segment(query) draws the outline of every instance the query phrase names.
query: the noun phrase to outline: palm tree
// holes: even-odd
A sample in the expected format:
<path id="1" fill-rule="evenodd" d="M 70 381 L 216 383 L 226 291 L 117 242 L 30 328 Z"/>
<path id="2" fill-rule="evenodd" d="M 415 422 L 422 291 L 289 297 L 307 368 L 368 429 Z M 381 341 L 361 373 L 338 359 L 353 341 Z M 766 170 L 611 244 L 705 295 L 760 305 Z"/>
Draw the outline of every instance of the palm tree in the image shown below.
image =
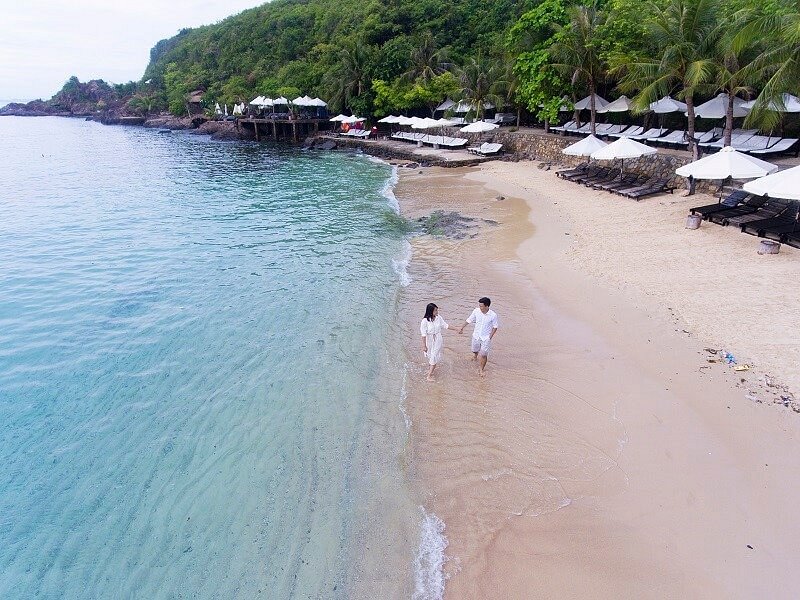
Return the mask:
<path id="1" fill-rule="evenodd" d="M 340 62 L 333 78 L 333 91 L 331 102 L 334 106 L 345 106 L 350 107 L 352 99 L 359 97 L 371 88 L 371 76 L 369 72 L 370 60 L 370 49 L 363 44 L 357 43 L 349 47 L 342 49 L 339 54 Z"/>
<path id="2" fill-rule="evenodd" d="M 763 41 L 763 51 L 753 61 L 749 69 L 753 76 L 761 78 L 765 82 L 753 108 L 746 120 L 745 124 L 758 123 L 765 128 L 773 128 L 781 118 L 780 112 L 770 110 L 770 106 L 784 107 L 783 92 L 800 95 L 800 0 L 787 1 L 786 10 L 759 15 L 752 11 L 748 16 L 750 22 L 741 29 L 734 39 L 734 44 L 738 46 L 747 45 L 759 40 Z"/>
<path id="3" fill-rule="evenodd" d="M 718 37 L 716 74 L 717 87 L 728 95 L 724 133 L 724 145 L 729 146 L 731 142 L 733 123 L 734 98 L 738 95 L 748 96 L 753 89 L 749 84 L 754 77 L 750 64 L 755 57 L 754 53 L 756 49 L 754 44 L 734 43 L 734 36 L 728 33 L 732 28 L 730 23 L 722 22 L 720 26 L 724 32 Z"/>
<path id="4" fill-rule="evenodd" d="M 553 60 L 552 67 L 571 77 L 572 86 L 582 83 L 588 88 L 590 97 L 590 121 L 591 133 L 595 134 L 596 112 L 595 97 L 598 84 L 606 77 L 605 67 L 599 48 L 595 45 L 598 38 L 597 30 L 602 25 L 604 17 L 597 9 L 595 5 L 585 6 L 574 6 L 569 9 L 570 23 L 566 26 L 554 25 L 557 41 L 548 49 Z"/>
<path id="5" fill-rule="evenodd" d="M 695 94 L 707 89 L 715 73 L 714 57 L 717 28 L 718 0 L 669 0 L 657 3 L 652 0 L 643 6 L 643 13 L 652 16 L 647 31 L 645 43 L 650 50 L 649 55 L 641 56 L 618 54 L 612 56 L 612 73 L 623 75 L 619 85 L 621 91 L 630 93 L 638 90 L 638 95 L 634 99 L 634 108 L 642 112 L 648 109 L 650 104 L 660 97 L 675 92 L 687 105 L 687 140 L 695 160 L 700 156 L 695 137 Z"/>
<path id="6" fill-rule="evenodd" d="M 459 71 L 459 78 L 462 89 L 461 93 L 462 99 L 475 107 L 478 119 L 482 119 L 487 104 L 493 104 L 499 108 L 505 104 L 505 97 L 509 82 L 505 79 L 506 71 L 503 65 L 496 61 L 487 59 L 480 53 L 475 57 L 471 58 Z"/>
<path id="7" fill-rule="evenodd" d="M 447 54 L 445 50 L 437 48 L 436 42 L 434 37 L 430 31 L 426 31 L 421 39 L 419 44 L 411 53 L 411 67 L 402 75 L 403 81 L 410 82 L 420 80 L 424 83 L 428 83 L 435 77 L 450 69 L 451 64 L 447 62 Z"/>

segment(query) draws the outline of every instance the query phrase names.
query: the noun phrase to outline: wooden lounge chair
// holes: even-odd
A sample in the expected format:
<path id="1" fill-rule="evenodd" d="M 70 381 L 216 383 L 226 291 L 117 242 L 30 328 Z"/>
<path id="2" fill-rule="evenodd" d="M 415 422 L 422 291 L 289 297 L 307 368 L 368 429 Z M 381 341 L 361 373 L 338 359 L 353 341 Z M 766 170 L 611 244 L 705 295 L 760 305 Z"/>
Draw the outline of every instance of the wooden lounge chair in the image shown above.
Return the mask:
<path id="1" fill-rule="evenodd" d="M 621 173 L 621 169 L 609 169 L 609 173 L 604 177 L 594 178 L 590 180 L 584 181 L 582 183 L 587 186 L 590 187 L 597 184 L 611 183 L 617 179 Z"/>
<path id="2" fill-rule="evenodd" d="M 729 224 L 729 219 L 755 213 L 764 206 L 768 199 L 763 196 L 752 196 L 737 206 L 729 208 L 725 210 L 717 211 L 710 214 L 706 217 L 709 221 L 725 226 Z"/>
<path id="3" fill-rule="evenodd" d="M 690 214 L 701 214 L 705 220 L 712 213 L 723 211 L 738 205 L 750 196 L 750 195 L 742 190 L 734 190 L 724 199 L 717 203 L 696 207 L 690 208 Z"/>
<path id="4" fill-rule="evenodd" d="M 578 174 L 583 174 L 589 166 L 590 162 L 585 162 L 580 164 L 573 168 L 557 171 L 555 172 L 556 176 L 562 178 L 567 175 Z"/>
<path id="5" fill-rule="evenodd" d="M 753 235 L 760 237 L 766 237 L 768 233 L 780 236 L 782 234 L 792 231 L 792 227 L 796 224 L 798 208 L 798 204 L 791 204 L 786 210 L 776 217 L 749 222 L 741 225 L 741 231 Z"/>
<path id="6" fill-rule="evenodd" d="M 621 173 L 615 179 L 609 182 L 601 182 L 591 185 L 592 188 L 602 190 L 608 191 L 612 189 L 616 189 L 618 187 L 629 187 L 634 185 L 641 177 L 635 173 Z"/>
<path id="7" fill-rule="evenodd" d="M 595 169 L 584 175 L 579 175 L 568 179 L 576 183 L 582 183 L 591 182 L 596 180 L 598 181 L 607 178 L 612 171 L 609 167 L 602 167 Z"/>
<path id="8" fill-rule="evenodd" d="M 637 189 L 625 192 L 619 192 L 621 195 L 638 200 L 644 197 L 668 191 L 671 193 L 675 189 L 668 185 L 669 179 L 657 179 L 648 185 L 644 185 Z"/>
<path id="9" fill-rule="evenodd" d="M 783 236 L 782 243 L 791 246 L 795 248 L 800 248 L 800 225 L 796 230 Z"/>
<path id="10" fill-rule="evenodd" d="M 783 199 L 774 199 L 768 198 L 763 206 L 753 213 L 727 217 L 725 217 L 721 224 L 735 226 L 740 228 L 743 224 L 775 217 L 780 215 L 790 207 L 790 202 Z"/>

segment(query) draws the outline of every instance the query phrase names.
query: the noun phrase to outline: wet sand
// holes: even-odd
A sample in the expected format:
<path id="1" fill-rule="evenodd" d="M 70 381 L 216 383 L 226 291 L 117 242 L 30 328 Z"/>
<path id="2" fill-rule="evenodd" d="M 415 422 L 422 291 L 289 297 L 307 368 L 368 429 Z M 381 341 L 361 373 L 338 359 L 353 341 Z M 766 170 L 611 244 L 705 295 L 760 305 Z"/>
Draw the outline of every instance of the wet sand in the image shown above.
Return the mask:
<path id="1" fill-rule="evenodd" d="M 525 163 L 491 163 L 477 168 L 402 170 L 396 194 L 404 217 L 417 218 L 438 210 L 454 210 L 479 220 L 472 236 L 457 240 L 422 235 L 412 240 L 411 283 L 403 292 L 401 311 L 410 364 L 408 410 L 411 421 L 412 473 L 427 511 L 443 519 L 448 542 L 446 598 L 791 598 L 800 580 L 792 561 L 800 526 L 794 507 L 798 502 L 800 416 L 786 408 L 752 402 L 736 371 L 721 363 L 709 363 L 702 334 L 684 334 L 683 315 L 659 296 L 628 292 L 613 275 L 624 258 L 614 255 L 587 213 L 586 223 L 573 223 L 587 192 Z M 482 294 L 490 296 L 501 321 L 484 379 L 478 378 L 469 350 L 469 333 L 446 332 L 444 359 L 432 384 L 424 381 L 425 363 L 417 333 L 425 302 L 436 301 L 446 322 L 459 327 Z M 627 269 L 657 268 L 658 261 L 635 243 Z M 649 206 L 631 201 L 620 213 L 648 215 Z M 620 254 L 630 251 L 623 234 L 617 246 Z M 603 261 L 580 260 L 600 250 Z M 572 213 L 558 208 L 558 202 L 572 203 Z"/>

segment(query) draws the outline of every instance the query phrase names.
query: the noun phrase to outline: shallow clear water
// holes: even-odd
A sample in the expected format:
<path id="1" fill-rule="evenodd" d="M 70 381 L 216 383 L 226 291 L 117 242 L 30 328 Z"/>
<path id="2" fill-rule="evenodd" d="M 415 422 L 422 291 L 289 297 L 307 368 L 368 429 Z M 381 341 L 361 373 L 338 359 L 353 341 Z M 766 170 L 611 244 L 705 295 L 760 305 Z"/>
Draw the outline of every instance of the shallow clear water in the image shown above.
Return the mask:
<path id="1" fill-rule="evenodd" d="M 0 118 L 0 457 L 0 598 L 246 598 L 343 597 L 352 592 L 361 550 L 353 535 L 397 519 L 360 508 L 381 505 L 380 494 L 405 494 L 395 457 L 402 451 L 399 358 L 393 353 L 394 315 L 405 248 L 383 189 L 391 169 L 351 153 L 314 153 L 247 143 L 217 143 L 203 137 L 101 125 L 78 120 Z M 402 581 L 414 566 L 410 547 L 407 565 L 383 565 Z M 376 489 L 374 480 L 393 481 Z M 395 533 L 371 531 L 381 538 Z"/>

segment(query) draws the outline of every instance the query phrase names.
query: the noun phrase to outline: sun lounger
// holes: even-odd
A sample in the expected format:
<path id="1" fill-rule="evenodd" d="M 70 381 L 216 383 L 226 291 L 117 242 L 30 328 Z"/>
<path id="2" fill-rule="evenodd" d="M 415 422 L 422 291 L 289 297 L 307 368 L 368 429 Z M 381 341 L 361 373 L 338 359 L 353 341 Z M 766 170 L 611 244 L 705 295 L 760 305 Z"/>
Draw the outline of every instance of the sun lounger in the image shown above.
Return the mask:
<path id="1" fill-rule="evenodd" d="M 797 217 L 798 205 L 793 203 L 786 208 L 781 214 L 776 217 L 749 222 L 741 225 L 741 231 L 753 235 L 760 237 L 765 237 L 768 233 L 779 235 L 792 231 L 792 227 L 796 224 Z"/>
<path id="2" fill-rule="evenodd" d="M 677 130 L 671 132 L 666 135 L 660 137 L 648 138 L 647 141 L 659 144 L 680 144 L 684 142 L 685 132 Z"/>
<path id="3" fill-rule="evenodd" d="M 641 186 L 640 188 L 625 192 L 621 191 L 619 193 L 624 196 L 638 200 L 643 197 L 669 191 L 671 194 L 674 188 L 669 186 L 667 179 L 655 179 L 652 183 Z"/>
<path id="4" fill-rule="evenodd" d="M 751 150 L 749 154 L 760 155 L 780 154 L 786 152 L 787 152 L 793 148 L 795 149 L 794 154 L 798 155 L 798 138 L 783 138 L 775 144 L 766 149 L 756 150 Z"/>
<path id="5" fill-rule="evenodd" d="M 656 139 L 665 134 L 668 130 L 661 128 L 652 128 L 643 133 L 629 136 L 627 136 L 634 140 L 641 140 Z"/>
<path id="6" fill-rule="evenodd" d="M 720 149 L 727 145 L 733 146 L 734 147 L 745 144 L 749 139 L 753 137 L 753 133 L 744 133 L 742 134 L 732 135 L 730 144 L 725 143 L 724 136 L 723 138 L 713 142 L 701 143 L 700 146 L 706 149 Z"/>
<path id="7" fill-rule="evenodd" d="M 565 178 L 577 183 L 582 183 L 595 180 L 600 180 L 608 177 L 611 172 L 611 169 L 606 167 L 598 167 L 590 170 L 585 174 L 572 177 L 565 177 Z"/>
<path id="8" fill-rule="evenodd" d="M 754 196 L 743 201 L 740 205 L 723 210 L 714 212 L 706 217 L 709 221 L 725 226 L 729 223 L 729 219 L 755 213 L 764 206 L 768 198 L 761 196 Z"/>
<path id="9" fill-rule="evenodd" d="M 633 186 L 641 177 L 635 173 L 620 173 L 615 179 L 609 182 L 599 182 L 591 185 L 591 187 L 595 189 L 608 191 L 612 189 L 628 187 Z"/>
<path id="10" fill-rule="evenodd" d="M 577 174 L 581 174 L 585 173 L 589 166 L 590 162 L 585 162 L 580 164 L 573 168 L 557 171 L 555 173 L 557 177 L 563 178 L 568 175 Z"/>
<path id="11" fill-rule="evenodd" d="M 620 169 L 608 169 L 608 172 L 604 175 L 599 176 L 594 178 L 589 178 L 579 182 L 583 184 L 590 187 L 596 184 L 611 183 L 620 175 L 621 171 Z"/>
<path id="12" fill-rule="evenodd" d="M 629 137 L 637 135 L 643 132 L 643 126 L 629 126 L 619 132 L 606 134 L 610 137 L 618 138 L 623 137 Z"/>
<path id="13" fill-rule="evenodd" d="M 648 176 L 644 175 L 637 175 L 629 179 L 623 179 L 620 183 L 607 185 L 603 187 L 604 190 L 613 193 L 617 193 L 621 190 L 631 190 L 636 189 L 647 184 L 649 180 Z"/>
<path id="14" fill-rule="evenodd" d="M 767 198 L 766 202 L 761 206 L 756 212 L 742 215 L 726 217 L 721 224 L 735 226 L 740 228 L 744 224 L 759 220 L 762 220 L 775 217 L 780 215 L 790 207 L 790 201 L 782 199 L 775 199 Z"/>
<path id="15" fill-rule="evenodd" d="M 571 120 L 564 124 L 564 125 L 552 127 L 551 126 L 550 131 L 563 132 L 569 129 L 577 129 L 577 125 L 575 121 Z"/>
<path id="16" fill-rule="evenodd" d="M 596 165 L 590 165 L 587 163 L 583 163 L 587 166 L 583 168 L 577 168 L 566 171 L 561 171 L 559 176 L 563 179 L 573 181 L 583 177 L 590 177 L 596 175 L 600 169 L 600 167 Z"/>
<path id="17" fill-rule="evenodd" d="M 787 245 L 791 246 L 795 248 L 800 248 L 800 225 L 797 230 L 784 235 L 782 242 Z"/>
<path id="18" fill-rule="evenodd" d="M 702 215 L 704 219 L 708 218 L 710 214 L 717 212 L 726 210 L 737 206 L 747 199 L 750 195 L 742 190 L 735 190 L 729 194 L 726 198 L 717 203 L 690 208 L 690 214 L 698 214 Z"/>

